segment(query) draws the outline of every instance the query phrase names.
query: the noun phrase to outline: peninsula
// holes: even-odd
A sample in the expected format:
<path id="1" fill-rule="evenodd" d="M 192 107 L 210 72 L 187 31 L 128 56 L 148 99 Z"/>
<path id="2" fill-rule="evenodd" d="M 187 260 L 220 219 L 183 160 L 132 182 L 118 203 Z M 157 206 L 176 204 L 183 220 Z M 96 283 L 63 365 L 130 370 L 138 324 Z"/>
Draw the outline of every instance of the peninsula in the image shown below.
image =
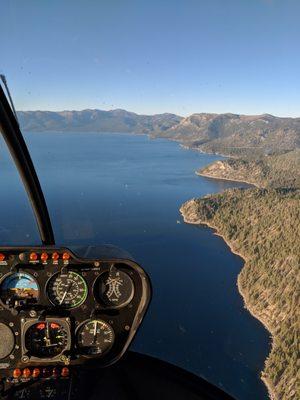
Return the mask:
<path id="1" fill-rule="evenodd" d="M 299 386 L 299 345 L 300 341 L 299 286 L 300 242 L 300 150 L 295 150 L 287 153 L 268 156 L 263 156 L 258 159 L 230 159 L 216 162 L 195 173 L 211 178 L 244 181 L 254 184 L 257 188 L 241 189 L 230 189 L 221 193 L 187 201 L 180 209 L 185 222 L 193 224 L 204 224 L 216 230 L 228 244 L 233 252 L 239 255 L 246 261 L 238 277 L 238 288 L 249 311 L 265 325 L 272 335 L 272 349 L 261 376 L 267 386 L 271 399 L 282 400 L 295 400 L 300 398 Z"/>

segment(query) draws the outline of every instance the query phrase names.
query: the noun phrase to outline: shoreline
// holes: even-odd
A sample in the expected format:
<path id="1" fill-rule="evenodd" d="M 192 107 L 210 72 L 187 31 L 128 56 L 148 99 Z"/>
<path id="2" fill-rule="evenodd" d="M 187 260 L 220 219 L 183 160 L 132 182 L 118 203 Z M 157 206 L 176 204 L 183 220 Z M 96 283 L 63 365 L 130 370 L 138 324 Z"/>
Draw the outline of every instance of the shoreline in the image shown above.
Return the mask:
<path id="1" fill-rule="evenodd" d="M 189 221 L 181 210 L 180 207 L 180 212 L 183 218 L 184 222 L 189 224 L 206 226 L 214 231 L 213 234 L 222 238 L 232 253 L 242 258 L 244 263 L 237 277 L 236 285 L 239 293 L 243 299 L 244 307 L 249 313 L 263 325 L 270 335 L 271 344 L 271 348 L 269 353 L 268 358 L 273 350 L 274 342 L 274 337 L 271 328 L 265 320 L 256 314 L 253 306 L 248 302 L 244 293 L 241 287 L 240 280 L 240 274 L 248 260 L 246 256 L 237 251 L 234 247 L 233 244 L 228 241 L 224 235 L 220 233 L 218 228 L 206 221 L 198 220 L 194 222 Z M 276 400 L 276 398 L 273 387 L 267 379 L 263 375 L 263 369 L 260 373 L 260 378 L 266 387 L 267 389 L 270 400 Z M 211 178 L 214 179 L 219 179 L 217 178 Z"/>
<path id="2" fill-rule="evenodd" d="M 184 142 L 178 140 L 180 147 L 181 147 L 187 150 L 193 150 L 203 154 L 212 155 L 220 156 L 226 158 L 238 158 L 238 157 L 233 155 L 220 153 L 216 152 L 213 152 L 205 151 L 197 147 L 195 147 L 184 144 Z"/>
<path id="3" fill-rule="evenodd" d="M 245 183 L 255 187 L 260 188 L 256 183 L 250 182 L 245 180 L 231 179 L 223 177 L 217 177 L 207 174 L 196 171 L 195 173 L 197 176 L 201 176 L 207 178 L 218 180 L 222 180 L 234 182 Z"/>

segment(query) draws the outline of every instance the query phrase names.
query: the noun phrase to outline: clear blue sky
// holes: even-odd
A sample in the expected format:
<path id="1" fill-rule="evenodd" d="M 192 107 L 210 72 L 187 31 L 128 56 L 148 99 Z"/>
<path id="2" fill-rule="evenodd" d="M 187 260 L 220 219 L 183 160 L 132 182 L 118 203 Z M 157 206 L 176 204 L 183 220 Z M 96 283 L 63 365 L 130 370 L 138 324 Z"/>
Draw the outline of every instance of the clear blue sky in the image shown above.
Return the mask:
<path id="1" fill-rule="evenodd" d="M 104 109 L 121 108 L 141 113 L 173 112 L 184 116 L 196 112 L 232 112 L 249 114 L 268 113 L 284 116 L 300 116 L 300 0 L 294 0 L 121 0 L 71 0 L 2 0 L 0 14 L 1 53 L 0 72 L 6 74 L 18 109 L 31 109 L 54 110 L 96 108 Z"/>

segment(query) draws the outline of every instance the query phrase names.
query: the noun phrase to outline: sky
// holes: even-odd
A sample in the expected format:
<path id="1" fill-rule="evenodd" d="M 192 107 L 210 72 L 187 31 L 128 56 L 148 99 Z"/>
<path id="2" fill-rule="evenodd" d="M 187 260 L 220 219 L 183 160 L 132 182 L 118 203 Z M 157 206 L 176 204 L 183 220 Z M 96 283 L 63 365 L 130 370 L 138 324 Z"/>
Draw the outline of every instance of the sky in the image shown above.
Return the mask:
<path id="1" fill-rule="evenodd" d="M 171 112 L 184 116 L 199 112 L 258 114 L 268 113 L 280 116 L 300 116 L 300 0 L 126 0 L 2 0 L 0 14 L 0 72 L 6 75 L 17 110 L 77 110 L 92 108 L 107 110 L 118 108 L 145 114 Z"/>

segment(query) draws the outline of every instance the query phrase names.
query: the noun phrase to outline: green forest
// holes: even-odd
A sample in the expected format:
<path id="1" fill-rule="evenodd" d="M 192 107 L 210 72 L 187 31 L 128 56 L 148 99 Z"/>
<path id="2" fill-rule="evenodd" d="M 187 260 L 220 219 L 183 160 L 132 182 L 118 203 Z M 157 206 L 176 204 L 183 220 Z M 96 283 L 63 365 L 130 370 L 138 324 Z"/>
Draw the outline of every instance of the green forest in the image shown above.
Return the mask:
<path id="1" fill-rule="evenodd" d="M 278 154 L 263 155 L 258 157 L 247 156 L 246 158 L 231 158 L 216 162 L 205 167 L 196 172 L 197 174 L 210 177 L 237 180 L 243 180 L 253 184 L 259 187 L 288 188 L 300 188 L 300 149 L 295 149 L 295 150 Z"/>
<path id="2" fill-rule="evenodd" d="M 266 325 L 273 338 L 272 350 L 266 362 L 262 377 L 275 399 L 286 400 L 295 400 L 300 398 L 299 382 L 300 360 L 300 319 L 299 306 L 300 294 L 299 290 L 300 242 L 300 205 L 299 164 L 299 150 L 285 154 L 270 156 L 256 160 L 230 160 L 236 169 L 238 164 L 243 166 L 245 178 L 249 183 L 253 164 L 259 165 L 261 173 L 256 174 L 255 184 L 261 187 L 244 189 L 231 189 L 215 195 L 209 195 L 203 198 L 190 200 L 180 208 L 186 222 L 207 224 L 216 229 L 225 239 L 234 251 L 241 255 L 246 262 L 238 278 L 239 289 L 244 298 L 247 308 Z M 213 176 L 217 178 L 216 169 Z M 248 176 L 245 175 L 248 168 Z"/>

